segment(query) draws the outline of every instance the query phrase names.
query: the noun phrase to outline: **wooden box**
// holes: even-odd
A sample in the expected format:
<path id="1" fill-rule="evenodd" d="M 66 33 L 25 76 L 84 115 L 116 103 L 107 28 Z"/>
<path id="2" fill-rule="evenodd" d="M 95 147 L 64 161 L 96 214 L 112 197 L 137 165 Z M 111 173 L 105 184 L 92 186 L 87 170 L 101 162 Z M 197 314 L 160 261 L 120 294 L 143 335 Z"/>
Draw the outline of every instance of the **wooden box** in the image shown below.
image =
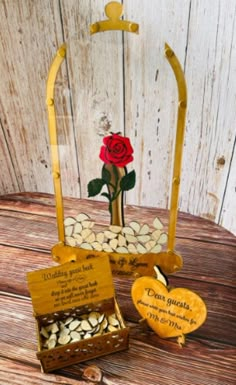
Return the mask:
<path id="1" fill-rule="evenodd" d="M 37 357 L 41 363 L 42 371 L 48 372 L 73 364 L 111 353 L 126 349 L 128 348 L 129 329 L 126 327 L 118 305 L 116 301 L 111 271 L 109 262 L 109 258 L 106 256 L 78 262 L 70 262 L 60 266 L 49 268 L 28 273 L 27 278 L 36 320 L 38 341 L 38 348 Z M 80 331 L 80 340 L 71 338 L 69 342 L 65 344 L 60 344 L 58 339 L 62 329 L 69 329 L 71 328 L 64 324 L 73 318 L 72 322 L 76 320 L 81 324 L 84 319 L 92 321 L 91 314 L 98 322 L 97 326 L 90 335 L 87 331 L 85 340 L 85 330 Z M 49 348 L 49 338 L 57 340 L 57 345 Z M 114 328 L 109 322 L 115 319 L 118 321 Z M 79 325 L 77 330 L 82 329 Z M 68 338 L 72 335 L 71 329 L 70 334 Z M 99 330 L 99 325 L 102 325 Z"/>

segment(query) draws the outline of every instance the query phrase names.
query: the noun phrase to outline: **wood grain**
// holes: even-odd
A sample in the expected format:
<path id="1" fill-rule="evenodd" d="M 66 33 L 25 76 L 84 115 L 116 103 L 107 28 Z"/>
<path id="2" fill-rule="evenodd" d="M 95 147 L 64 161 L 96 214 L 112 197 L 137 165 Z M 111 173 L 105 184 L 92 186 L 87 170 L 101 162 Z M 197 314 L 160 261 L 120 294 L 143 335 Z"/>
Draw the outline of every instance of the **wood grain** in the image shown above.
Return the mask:
<path id="1" fill-rule="evenodd" d="M 201 240 L 205 242 L 209 240 L 212 242 L 235 245 L 235 239 L 234 235 L 210 221 L 186 213 L 180 212 L 178 218 L 177 237 Z M 49 194 L 31 193 L 22 193 L 4 196 L 1 196 L 0 203 L 0 209 L 8 208 L 7 217 L 13 211 L 13 216 L 15 211 L 23 212 L 31 216 L 35 214 L 42 215 L 46 217 L 49 216 L 55 219 L 55 200 L 53 196 Z M 65 217 L 75 215 L 79 212 L 87 211 L 91 218 L 96 219 L 96 223 L 103 225 L 108 225 L 110 220 L 107 203 L 98 202 L 94 202 L 90 200 L 77 200 L 73 198 L 66 198 L 64 201 Z M 125 211 L 126 223 L 129 223 L 133 217 L 142 223 L 146 223 L 146 216 L 150 225 L 158 215 L 167 231 L 168 226 L 169 216 L 168 211 L 154 207 L 150 208 L 131 205 L 125 207 Z"/>
<path id="2" fill-rule="evenodd" d="M 46 108 L 46 80 L 49 67 L 59 45 L 63 44 L 60 19 L 60 10 L 58 4 L 53 1 L 41 1 L 34 4 L 28 0 L 23 2 L 17 1 L 12 2 L 3 0 L 0 4 L 0 12 L 2 20 L 0 31 L 0 39 L 4 43 L 0 45 L 1 54 L 0 71 L 2 75 L 0 99 L 1 109 L 1 120 L 5 145 L 8 149 L 11 162 L 8 161 L 8 168 L 12 166 L 18 183 L 14 190 L 44 191 L 53 192 L 51 173 L 51 163 L 50 158 Z M 65 193 L 71 195 L 71 170 L 77 169 L 76 158 L 65 152 L 65 147 L 72 150 L 74 141 L 71 126 L 71 119 L 67 119 L 65 127 L 64 118 L 69 116 L 70 108 L 66 104 L 65 91 L 67 80 L 66 68 L 63 66 L 57 86 L 57 110 L 60 123 L 58 135 L 59 139 L 61 157 L 63 158 L 62 173 L 66 188 Z M 78 179 L 72 192 L 78 191 Z M 9 188 L 11 187 L 9 179 Z"/>
<path id="3" fill-rule="evenodd" d="M 234 147 L 234 151 L 232 155 L 231 164 L 228 177 L 227 187 L 223 204 L 221 209 L 220 222 L 221 226 L 230 229 L 232 233 L 236 234 L 235 216 L 236 210 L 236 200 L 235 198 L 236 188 L 236 139 L 235 137 Z"/>
<path id="4" fill-rule="evenodd" d="M 98 156 L 103 136 L 112 131 L 119 131 L 131 137 L 135 158 L 130 168 L 135 168 L 137 175 L 136 188 L 127 194 L 127 203 L 144 206 L 167 208 L 168 204 L 174 145 L 177 95 L 175 80 L 164 55 L 164 42 L 170 43 L 185 71 L 188 87 L 188 108 L 180 201 L 180 209 L 221 224 L 234 233 L 236 232 L 235 200 L 235 171 L 236 167 L 235 150 L 235 94 L 236 86 L 235 34 L 236 0 L 229 0 L 226 7 L 224 2 L 188 0 L 183 0 L 180 7 L 177 1 L 151 0 L 124 0 L 124 17 L 139 23 L 140 34 L 125 34 L 115 31 L 89 36 L 89 24 L 105 17 L 104 6 L 108 1 L 40 0 L 35 4 L 28 0 L 1 0 L 0 5 L 0 57 L 1 86 L 0 91 L 0 139 L 1 153 L 0 194 L 19 191 L 53 192 L 51 173 L 51 162 L 45 101 L 45 92 L 48 70 L 57 49 L 64 41 L 67 45 L 67 55 L 57 79 L 55 100 L 58 117 L 58 135 L 64 196 L 87 198 L 87 182 L 100 175 L 101 165 Z"/>
<path id="5" fill-rule="evenodd" d="M 177 106 L 177 88 L 173 73 L 165 57 L 164 48 L 166 42 L 172 47 L 183 66 L 185 58 L 185 47 L 187 39 L 188 27 L 189 0 L 182 1 L 181 13 L 178 10 L 179 6 L 177 2 L 172 1 L 170 7 L 166 7 L 166 1 L 159 1 L 145 2 L 141 0 L 126 1 L 127 13 L 140 23 L 140 36 L 125 35 L 125 47 L 126 67 L 125 76 L 126 110 L 125 122 L 126 126 L 126 135 L 130 137 L 135 149 L 134 154 L 134 165 L 137 175 L 137 186 L 127 194 L 127 203 L 147 206 L 168 207 L 168 201 L 173 161 L 173 149 L 175 138 Z M 168 29 L 163 26 L 163 20 L 168 20 Z"/>
<path id="6" fill-rule="evenodd" d="M 189 211 L 191 205 L 191 212 L 201 216 L 218 222 L 225 191 L 223 187 L 226 184 L 231 165 L 231 157 L 233 152 L 235 133 L 235 129 L 227 123 L 231 118 L 235 119 L 235 112 L 229 100 L 230 78 L 233 83 L 234 91 L 236 86 L 235 77 L 232 81 L 231 71 L 236 69 L 236 61 L 230 62 L 224 58 L 231 57 L 235 36 L 235 29 L 236 5 L 233 0 L 228 3 L 229 7 L 227 11 L 221 2 L 215 3 L 211 1 L 206 3 L 194 1 L 191 5 L 191 9 L 189 17 L 189 25 L 186 60 L 186 77 L 188 84 L 189 106 L 187 120 L 187 128 L 186 142 L 183 166 L 183 177 L 181 206 L 184 211 Z M 190 182 L 189 175 L 190 167 L 194 176 Z M 222 108 L 223 99 L 225 104 L 224 112 Z M 201 202 L 198 201 L 198 196 L 202 196 Z M 235 193 L 230 198 L 235 200 Z M 194 78 L 194 82 L 188 81 Z"/>
<path id="7" fill-rule="evenodd" d="M 1 117 L 0 119 L 0 145 L 1 149 L 0 154 L 1 172 L 0 185 L 0 191 L 2 192 L 9 193 L 14 192 L 19 190 L 17 179 L 16 175 L 15 174 L 10 152 L 8 146 L 6 142 L 5 134 L 3 129 L 3 125 L 1 122 Z M 0 103 L 1 110 L 3 109 L 1 106 L 1 100 Z"/>
<path id="8" fill-rule="evenodd" d="M 68 47 L 67 61 L 71 95 L 72 101 L 72 109 L 74 125 L 74 134 L 80 173 L 79 175 L 81 186 L 81 197 L 88 197 L 87 185 L 90 180 L 95 178 L 100 177 L 102 161 L 98 161 L 99 151 L 102 141 L 103 136 L 106 136 L 110 131 L 115 132 L 123 132 L 123 112 L 124 108 L 123 103 L 123 76 L 122 53 L 122 37 L 121 33 L 115 31 L 102 34 L 96 34 L 90 37 L 89 25 L 99 19 L 104 18 L 104 8 L 106 1 L 71 1 L 69 6 L 66 0 L 61 1 L 62 26 L 64 33 L 64 38 Z M 71 184 L 76 183 L 75 177 L 73 181 L 71 178 Z"/>
<path id="9" fill-rule="evenodd" d="M 139 324 L 140 317 L 132 304 L 130 293 L 133 280 L 114 277 L 114 283 L 118 302 L 127 324 L 130 328 L 130 341 L 129 350 L 113 354 L 59 370 L 49 375 L 40 372 L 39 362 L 36 358 L 37 340 L 32 305 L 26 281 L 26 273 L 55 265 L 50 254 L 50 248 L 57 240 L 54 199 L 50 194 L 25 193 L 5 196 L 0 199 L 0 317 L 1 321 L 0 336 L 1 345 L 0 378 L 0 385 L 14 385 L 22 383 L 32 384 L 70 384 L 137 385 L 145 383 L 153 385 L 170 385 L 174 383 L 178 385 L 233 385 L 235 381 L 236 335 L 235 324 L 235 271 L 236 239 L 231 233 L 204 219 L 180 213 L 179 220 L 177 247 L 184 259 L 184 267 L 179 273 L 168 277 L 170 287 L 185 287 L 198 293 L 206 302 L 208 311 L 207 320 L 199 329 L 187 336 L 185 346 L 181 349 L 174 339 L 166 340 L 161 339 L 152 331 Z M 75 213 L 81 210 L 96 215 L 97 222 L 104 226 L 108 220 L 107 206 L 103 203 L 67 198 L 64 203 L 69 213 Z M 156 216 L 157 210 L 131 206 L 126 207 L 129 219 L 145 218 L 147 222 Z M 102 380 L 97 382 L 88 378 L 87 373 L 93 373 L 94 367 L 101 372 Z M 158 210 L 161 217 L 167 223 L 168 213 L 164 210 Z"/>

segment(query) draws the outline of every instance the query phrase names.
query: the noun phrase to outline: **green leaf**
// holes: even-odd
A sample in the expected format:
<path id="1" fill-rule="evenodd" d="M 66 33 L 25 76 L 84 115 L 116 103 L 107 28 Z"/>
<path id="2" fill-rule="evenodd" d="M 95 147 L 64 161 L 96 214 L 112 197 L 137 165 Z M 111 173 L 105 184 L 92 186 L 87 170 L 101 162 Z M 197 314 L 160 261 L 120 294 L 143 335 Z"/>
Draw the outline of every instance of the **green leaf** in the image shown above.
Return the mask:
<path id="1" fill-rule="evenodd" d="M 110 202 L 110 195 L 107 193 L 105 192 L 100 195 L 106 197 Z"/>
<path id="2" fill-rule="evenodd" d="M 109 184 L 111 179 L 111 175 L 109 171 L 109 170 L 106 169 L 105 165 L 103 165 L 102 172 L 102 179 L 106 182 L 104 183 Z"/>
<path id="3" fill-rule="evenodd" d="M 124 176 L 122 178 L 120 182 L 120 187 L 122 191 L 127 191 L 131 189 L 135 186 L 136 179 L 136 175 L 134 170 Z"/>
<path id="4" fill-rule="evenodd" d="M 89 182 L 87 187 L 88 189 L 88 197 L 91 197 L 95 196 L 100 193 L 101 190 L 105 183 L 105 181 L 103 179 L 97 178 Z"/>

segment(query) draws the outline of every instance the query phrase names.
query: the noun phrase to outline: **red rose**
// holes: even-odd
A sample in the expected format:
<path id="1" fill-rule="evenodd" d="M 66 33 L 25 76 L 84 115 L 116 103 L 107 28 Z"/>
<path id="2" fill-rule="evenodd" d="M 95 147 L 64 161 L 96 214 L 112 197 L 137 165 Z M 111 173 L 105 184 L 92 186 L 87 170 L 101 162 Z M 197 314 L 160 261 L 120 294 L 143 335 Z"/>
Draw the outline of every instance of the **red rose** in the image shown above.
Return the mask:
<path id="1" fill-rule="evenodd" d="M 101 147 L 99 156 L 102 161 L 107 164 L 112 164 L 118 167 L 124 167 L 133 160 L 133 149 L 130 143 L 130 142 L 129 138 L 123 137 L 118 134 L 113 134 L 108 136 L 103 139 L 104 146 Z"/>

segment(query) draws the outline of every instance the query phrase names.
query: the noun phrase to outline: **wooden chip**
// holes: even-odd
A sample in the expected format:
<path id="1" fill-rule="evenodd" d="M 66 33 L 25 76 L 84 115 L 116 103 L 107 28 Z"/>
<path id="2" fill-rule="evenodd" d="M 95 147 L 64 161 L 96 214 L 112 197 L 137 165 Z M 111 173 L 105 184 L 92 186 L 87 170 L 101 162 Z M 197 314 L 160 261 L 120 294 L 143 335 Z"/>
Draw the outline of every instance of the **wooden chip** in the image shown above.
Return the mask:
<path id="1" fill-rule="evenodd" d="M 58 342 L 60 345 L 64 345 L 69 343 L 71 339 L 70 335 L 63 335 L 58 338 Z"/>
<path id="2" fill-rule="evenodd" d="M 122 228 L 122 232 L 123 234 L 127 234 L 134 235 L 134 231 L 133 228 L 132 228 L 128 226 Z"/>
<path id="3" fill-rule="evenodd" d="M 47 345 L 48 349 L 52 349 L 56 347 L 57 341 L 56 339 L 50 339 L 47 341 Z"/>
<path id="4" fill-rule="evenodd" d="M 87 220 L 85 221 L 84 221 L 81 223 L 83 228 L 92 228 L 94 226 L 94 222 Z"/>
<path id="5" fill-rule="evenodd" d="M 166 243 L 168 238 L 168 237 L 166 233 L 162 233 L 159 239 L 158 240 L 158 244 L 160 244 L 161 245 Z"/>
<path id="6" fill-rule="evenodd" d="M 59 322 L 59 326 L 60 330 L 62 330 L 66 327 L 65 326 L 64 322 L 60 321 Z"/>
<path id="7" fill-rule="evenodd" d="M 69 325 L 73 320 L 74 322 L 74 317 L 67 317 L 64 323 L 62 321 L 61 326 L 64 326 Z"/>
<path id="8" fill-rule="evenodd" d="M 72 237 L 66 237 L 66 242 L 68 245 L 73 247 L 76 246 L 76 240 Z"/>
<path id="9" fill-rule="evenodd" d="M 93 335 L 93 337 L 97 337 L 102 335 L 103 334 L 99 331 L 97 332 Z"/>
<path id="10" fill-rule="evenodd" d="M 94 232 L 92 232 L 88 235 L 89 236 L 85 238 L 85 240 L 86 242 L 91 244 L 91 243 L 95 242 L 96 237 Z"/>
<path id="11" fill-rule="evenodd" d="M 113 239 L 109 241 L 109 246 L 114 250 L 117 248 L 118 244 L 118 239 Z"/>
<path id="12" fill-rule="evenodd" d="M 117 234 L 112 232 L 108 230 L 107 229 L 104 233 L 105 237 L 108 239 L 113 239 L 117 237 Z"/>
<path id="13" fill-rule="evenodd" d="M 91 229 L 83 229 L 80 234 L 81 234 L 82 237 L 85 241 L 87 237 L 92 233 Z"/>
<path id="14" fill-rule="evenodd" d="M 80 245 L 83 241 L 83 239 L 81 235 L 79 234 L 74 234 L 73 236 L 76 241 L 76 245 Z"/>
<path id="15" fill-rule="evenodd" d="M 62 336 L 67 335 L 71 332 L 70 331 L 67 327 L 65 327 L 60 331 L 59 335 Z"/>
<path id="16" fill-rule="evenodd" d="M 92 246 L 94 250 L 101 251 L 102 251 L 102 246 L 99 242 L 95 241 L 96 242 L 92 242 L 91 245 Z"/>
<path id="17" fill-rule="evenodd" d="M 117 246 L 116 252 L 122 254 L 127 254 L 128 252 L 128 251 L 127 247 L 123 246 L 119 246 L 118 248 Z"/>
<path id="18" fill-rule="evenodd" d="M 40 333 L 43 337 L 48 338 L 49 338 L 49 335 L 46 329 L 47 328 L 42 327 L 40 331 Z"/>
<path id="19" fill-rule="evenodd" d="M 103 334 L 99 331 L 92 336 L 94 337 L 99 337 Z"/>
<path id="20" fill-rule="evenodd" d="M 102 329 L 105 330 L 106 329 L 108 325 L 108 321 L 106 317 L 105 317 L 101 324 L 100 324 Z"/>
<path id="21" fill-rule="evenodd" d="M 74 227 L 73 225 L 69 225 L 71 226 L 66 226 L 65 229 L 65 235 L 70 237 L 72 235 Z"/>
<path id="22" fill-rule="evenodd" d="M 119 326 L 119 322 L 116 317 L 113 316 L 115 315 L 112 315 L 108 317 L 108 321 L 110 325 L 115 326 Z"/>
<path id="23" fill-rule="evenodd" d="M 108 331 L 111 332 L 117 331 L 117 327 L 116 327 L 112 325 L 108 325 Z"/>
<path id="24" fill-rule="evenodd" d="M 56 334 L 59 330 L 59 328 L 57 324 L 57 323 L 53 323 L 51 326 L 51 330 L 50 330 L 52 334 L 53 332 L 52 336 L 55 332 Z"/>
<path id="25" fill-rule="evenodd" d="M 145 248 L 148 250 L 146 251 L 150 251 L 154 246 L 155 248 L 156 242 L 157 241 L 151 240 L 145 243 Z"/>
<path id="26" fill-rule="evenodd" d="M 120 246 L 126 246 L 126 239 L 123 235 L 119 234 L 118 237 L 118 246 L 122 247 Z"/>
<path id="27" fill-rule="evenodd" d="M 89 322 L 93 328 L 97 326 L 98 325 L 98 321 L 97 317 L 92 316 L 90 315 L 88 319 Z"/>
<path id="28" fill-rule="evenodd" d="M 146 247 L 139 243 L 138 243 L 136 247 L 137 247 L 137 252 L 141 254 L 143 254 L 147 252 L 147 251 Z"/>
<path id="29" fill-rule="evenodd" d="M 79 332 L 75 331 L 72 331 L 70 334 L 71 337 L 73 341 L 72 341 L 73 343 L 75 339 L 77 341 L 81 340 L 81 336 Z"/>
<path id="30" fill-rule="evenodd" d="M 137 250 L 136 246 L 134 244 L 130 243 L 130 245 L 129 243 L 127 247 L 129 252 L 129 253 L 133 254 L 137 254 L 138 253 Z"/>
<path id="31" fill-rule="evenodd" d="M 45 326 L 45 328 L 47 332 L 51 332 L 51 329 L 53 324 L 48 324 L 50 325 Z"/>
<path id="32" fill-rule="evenodd" d="M 150 253 L 159 253 L 162 249 L 161 245 L 159 244 L 157 244 L 157 245 L 153 247 L 150 251 L 152 252 Z"/>
<path id="33" fill-rule="evenodd" d="M 112 252 L 113 250 L 109 244 L 107 243 L 103 243 L 102 246 L 102 250 L 108 252 Z"/>
<path id="34" fill-rule="evenodd" d="M 42 346 L 47 349 L 52 349 L 58 346 L 63 345 L 69 344 L 94 337 L 99 336 L 108 332 L 116 331 L 121 327 L 118 319 L 117 318 L 116 313 L 110 314 L 108 317 L 106 314 L 95 311 L 90 311 L 89 315 L 86 313 L 78 316 L 76 312 L 71 315 L 67 312 L 68 317 L 63 321 L 60 320 L 56 322 L 51 321 L 53 323 L 41 328 L 40 332 L 43 336 L 45 340 L 42 341 Z"/>
<path id="35" fill-rule="evenodd" d="M 150 235 L 138 235 L 137 237 L 138 241 L 144 244 L 145 244 L 151 239 Z"/>
<path id="36" fill-rule="evenodd" d="M 81 323 L 81 326 L 82 330 L 87 331 L 91 331 L 92 329 L 91 325 L 90 324 L 87 320 L 83 320 Z"/>
<path id="37" fill-rule="evenodd" d="M 151 235 L 151 238 L 157 241 L 160 237 L 161 233 L 161 230 L 159 229 L 155 230 L 154 230 Z"/>
<path id="38" fill-rule="evenodd" d="M 110 247 L 106 247 L 108 248 L 104 248 L 103 251 L 109 253 L 115 251 Z"/>
<path id="39" fill-rule="evenodd" d="M 76 223 L 76 219 L 72 217 L 67 217 L 66 219 L 65 217 L 64 224 L 66 226 L 74 225 Z"/>
<path id="40" fill-rule="evenodd" d="M 89 317 L 92 317 L 98 319 L 100 317 L 100 313 L 95 311 L 92 311 L 89 315 Z"/>
<path id="41" fill-rule="evenodd" d="M 84 339 L 88 339 L 92 337 L 92 335 L 91 334 L 87 332 L 83 337 Z"/>
<path id="42" fill-rule="evenodd" d="M 79 320 L 76 320 L 72 321 L 69 325 L 69 329 L 72 331 L 76 329 L 80 324 L 80 321 Z"/>
<path id="43" fill-rule="evenodd" d="M 74 338 L 76 339 L 71 339 L 70 343 L 72 343 L 77 342 L 81 340 L 81 336 L 80 339 Z"/>
<path id="44" fill-rule="evenodd" d="M 48 341 L 51 340 L 56 340 L 57 342 L 57 335 L 53 333 L 54 334 L 51 334 L 48 340 Z"/>
<path id="45" fill-rule="evenodd" d="M 101 245 L 104 241 L 104 237 L 105 239 L 104 233 L 100 232 L 96 234 L 96 241 L 100 243 Z"/>
<path id="46" fill-rule="evenodd" d="M 133 229 L 136 234 L 138 234 L 140 230 L 141 227 L 139 223 L 135 221 L 133 221 L 129 223 L 129 226 Z"/>
<path id="47" fill-rule="evenodd" d="M 129 234 L 125 234 L 125 237 L 128 243 L 137 243 L 137 239 L 136 236 Z"/>
<path id="48" fill-rule="evenodd" d="M 159 219 L 160 218 L 156 217 L 153 222 L 153 225 L 155 228 L 160 230 L 163 229 L 163 225 Z"/>
<path id="49" fill-rule="evenodd" d="M 101 324 L 103 321 L 105 317 L 105 314 L 101 314 L 98 319 L 99 324 Z"/>
<path id="50" fill-rule="evenodd" d="M 93 248 L 91 244 L 84 242 L 79 246 L 83 249 L 89 250 L 93 250 Z"/>
<path id="51" fill-rule="evenodd" d="M 75 224 L 74 229 L 74 234 L 78 234 L 81 233 L 82 229 L 82 227 L 81 222 L 80 224 L 79 222 Z"/>
<path id="52" fill-rule="evenodd" d="M 150 231 L 150 229 L 148 225 L 146 224 L 145 224 L 141 226 L 139 233 L 141 235 L 147 235 Z"/>
<path id="53" fill-rule="evenodd" d="M 84 213 L 81 213 L 76 216 L 76 221 L 78 222 L 82 222 L 90 219 L 88 215 Z"/>
<path id="54" fill-rule="evenodd" d="M 110 231 L 117 234 L 121 232 L 122 227 L 120 226 L 110 225 L 109 228 Z"/>

